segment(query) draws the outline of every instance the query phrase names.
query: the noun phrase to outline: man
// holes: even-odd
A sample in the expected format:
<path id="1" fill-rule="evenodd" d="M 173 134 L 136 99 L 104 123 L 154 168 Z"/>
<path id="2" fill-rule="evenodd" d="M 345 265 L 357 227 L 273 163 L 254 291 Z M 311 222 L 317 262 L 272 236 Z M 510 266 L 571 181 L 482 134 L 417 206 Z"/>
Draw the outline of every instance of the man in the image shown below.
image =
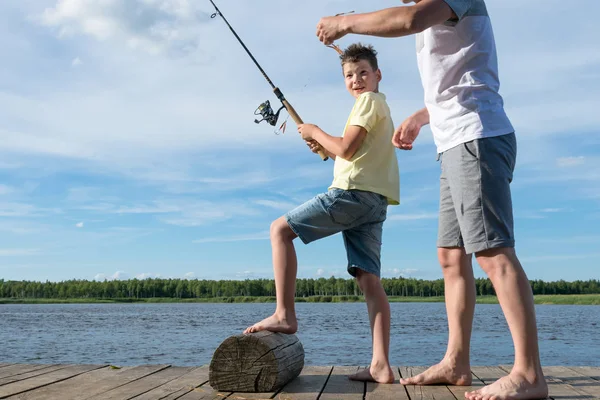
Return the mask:
<path id="1" fill-rule="evenodd" d="M 510 374 L 479 390 L 464 394 L 467 399 L 545 399 L 548 391 L 541 367 L 532 292 L 526 275 L 515 253 L 510 185 L 516 157 L 516 142 L 514 130 L 504 110 L 502 97 L 498 93 L 499 84 L 495 44 L 490 20 L 483 0 L 416 0 L 414 5 L 389 8 L 370 13 L 321 18 L 317 26 L 317 36 L 326 46 L 348 34 L 396 37 L 416 34 L 418 64 L 425 93 L 425 107 L 406 119 L 394 132 L 393 144 L 400 149 L 410 150 L 422 126 L 430 122 L 441 166 L 438 254 L 445 281 L 445 296 L 449 327 L 449 340 L 446 354 L 441 362 L 415 377 L 401 380 L 402 384 L 427 384 L 444 383 L 458 385 L 471 385 L 469 350 L 476 295 L 471 260 L 473 254 L 492 282 L 510 329 L 515 349 L 515 362 Z"/>

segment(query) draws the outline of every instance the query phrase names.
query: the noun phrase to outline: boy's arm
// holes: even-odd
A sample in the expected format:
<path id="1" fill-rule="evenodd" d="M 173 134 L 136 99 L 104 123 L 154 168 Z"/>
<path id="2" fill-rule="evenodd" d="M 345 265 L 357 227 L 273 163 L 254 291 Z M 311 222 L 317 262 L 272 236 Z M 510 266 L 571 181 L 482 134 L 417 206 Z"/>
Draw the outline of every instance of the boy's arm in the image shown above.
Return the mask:
<path id="1" fill-rule="evenodd" d="M 319 150 L 323 151 L 330 159 L 334 160 L 336 159 L 336 155 L 328 151 L 322 147 L 319 143 L 314 140 L 310 139 L 312 140 L 307 141 L 307 145 L 313 153 L 318 153 Z"/>
<path id="2" fill-rule="evenodd" d="M 317 126 L 312 133 L 312 138 L 318 142 L 323 147 L 325 151 L 337 157 L 340 157 L 347 160 L 351 159 L 362 144 L 367 133 L 366 129 L 363 127 L 355 125 L 349 125 L 342 137 L 335 137 L 328 134 L 319 128 Z"/>
<path id="3" fill-rule="evenodd" d="M 385 37 L 399 37 L 421 32 L 430 27 L 457 17 L 452 8 L 443 0 L 421 0 L 417 4 L 410 6 L 393 7 L 369 13 L 329 17 L 322 18 L 317 25 L 317 36 L 326 46 L 349 33 Z"/>

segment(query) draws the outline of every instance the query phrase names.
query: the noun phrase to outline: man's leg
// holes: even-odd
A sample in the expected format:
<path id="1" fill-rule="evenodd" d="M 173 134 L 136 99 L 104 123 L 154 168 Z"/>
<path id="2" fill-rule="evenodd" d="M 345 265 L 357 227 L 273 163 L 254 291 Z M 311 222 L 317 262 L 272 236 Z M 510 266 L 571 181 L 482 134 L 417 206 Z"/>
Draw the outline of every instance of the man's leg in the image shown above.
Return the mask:
<path id="1" fill-rule="evenodd" d="M 455 159 L 445 152 L 440 157 L 441 166 L 440 187 L 440 202 L 438 228 L 438 259 L 442 268 L 445 288 L 445 298 L 449 330 L 449 338 L 446 354 L 442 361 L 413 378 L 401 379 L 402 384 L 412 384 L 423 385 L 441 383 L 457 385 L 470 385 L 471 381 L 469 358 L 470 341 L 475 302 L 475 287 L 470 255 L 465 253 L 458 217 L 461 208 L 456 206 L 460 201 L 460 188 L 451 181 L 452 175 L 448 175 Z"/>
<path id="2" fill-rule="evenodd" d="M 445 299 L 449 331 L 449 336 L 447 350 L 443 360 L 415 377 L 400 380 L 402 384 L 423 385 L 442 383 L 456 385 L 471 385 L 470 352 L 469 352 L 476 293 L 471 261 L 471 256 L 466 254 L 464 248 L 438 248 L 438 257 L 443 273 L 445 289 Z"/>
<path id="3" fill-rule="evenodd" d="M 364 294 L 367 305 L 372 335 L 372 339 L 373 353 L 370 368 L 348 377 L 352 380 L 369 381 L 373 381 L 381 383 L 394 383 L 394 376 L 389 364 L 390 319 L 390 306 L 387 297 L 380 280 L 377 276 L 361 270 L 357 268 L 357 280 L 359 287 Z"/>
<path id="4" fill-rule="evenodd" d="M 465 394 L 468 399 L 496 400 L 513 399 L 545 399 L 548 394 L 548 388 L 542 372 L 539 353 L 536 319 L 532 291 L 527 277 L 512 247 L 486 250 L 476 253 L 477 260 L 492 282 L 498 299 L 508 324 L 515 348 L 515 360 L 514 365 L 509 375 L 477 391 Z"/>
<path id="5" fill-rule="evenodd" d="M 280 217 L 271 224 L 270 234 L 272 249 L 272 254 L 276 291 L 276 298 L 277 304 L 275 313 L 271 316 L 246 329 L 243 333 L 252 333 L 266 330 L 291 334 L 297 332 L 297 321 L 295 311 L 295 296 L 297 265 L 297 259 L 293 241 L 297 236 L 290 227 L 285 217 Z"/>

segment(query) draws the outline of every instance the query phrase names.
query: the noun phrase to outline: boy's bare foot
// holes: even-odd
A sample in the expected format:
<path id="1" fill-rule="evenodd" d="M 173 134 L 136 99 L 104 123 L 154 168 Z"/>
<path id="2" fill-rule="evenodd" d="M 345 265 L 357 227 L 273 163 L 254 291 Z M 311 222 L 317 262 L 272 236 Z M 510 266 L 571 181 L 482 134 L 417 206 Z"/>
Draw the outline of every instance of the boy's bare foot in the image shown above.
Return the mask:
<path id="1" fill-rule="evenodd" d="M 297 321 L 295 315 L 290 315 L 285 318 L 280 318 L 277 314 L 273 314 L 273 315 L 245 329 L 243 333 L 246 334 L 259 332 L 265 330 L 273 332 L 277 332 L 281 333 L 290 334 L 296 333 L 297 329 Z"/>
<path id="2" fill-rule="evenodd" d="M 385 384 L 389 384 L 394 383 L 395 380 L 392 369 L 387 365 L 381 368 L 377 368 L 376 366 L 371 366 L 368 368 L 362 370 L 355 374 L 349 376 L 349 380 L 361 381 L 365 381 L 376 382 Z"/>
<path id="3" fill-rule="evenodd" d="M 512 373 L 507 376 L 501 378 L 495 382 L 478 390 L 465 393 L 465 398 L 471 400 L 523 400 L 546 399 L 548 395 L 548 388 L 545 380 L 538 380 L 532 383 L 523 376 L 516 373 Z"/>
<path id="4" fill-rule="evenodd" d="M 400 383 L 403 385 L 420 385 L 443 384 L 448 384 L 458 386 L 467 386 L 471 385 L 472 377 L 469 365 L 463 365 L 453 364 L 449 362 L 443 361 L 429 368 L 422 373 L 410 378 L 400 379 Z"/>

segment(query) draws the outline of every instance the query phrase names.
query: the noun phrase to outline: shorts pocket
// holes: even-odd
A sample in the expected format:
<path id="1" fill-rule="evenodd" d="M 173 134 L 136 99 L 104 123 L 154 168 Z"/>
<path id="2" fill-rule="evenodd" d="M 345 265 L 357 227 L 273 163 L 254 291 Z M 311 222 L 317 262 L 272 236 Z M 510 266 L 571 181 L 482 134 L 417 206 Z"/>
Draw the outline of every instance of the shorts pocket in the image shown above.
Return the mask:
<path id="1" fill-rule="evenodd" d="M 345 227 L 350 227 L 370 213 L 372 209 L 372 207 L 360 201 L 352 191 L 344 191 L 336 195 L 335 199 L 328 208 L 327 212 L 335 224 L 339 224 Z"/>

